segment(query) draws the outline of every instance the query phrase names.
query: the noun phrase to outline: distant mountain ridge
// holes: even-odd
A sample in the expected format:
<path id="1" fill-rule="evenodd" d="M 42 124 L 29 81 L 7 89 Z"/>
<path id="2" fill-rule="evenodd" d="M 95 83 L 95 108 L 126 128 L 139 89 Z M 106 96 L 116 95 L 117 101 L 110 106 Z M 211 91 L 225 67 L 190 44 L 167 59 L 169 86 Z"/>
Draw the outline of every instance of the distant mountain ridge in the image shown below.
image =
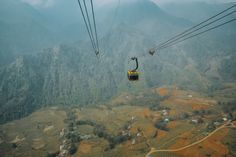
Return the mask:
<path id="1" fill-rule="evenodd" d="M 105 29 L 100 40 L 101 48 L 100 56 L 97 59 L 92 50 L 87 38 L 81 38 L 84 35 L 73 33 L 84 40 L 68 44 L 52 44 L 51 48 L 46 48 L 28 53 L 20 53 L 13 62 L 9 62 L 0 68 L 0 123 L 26 116 L 35 110 L 44 106 L 57 105 L 91 105 L 103 102 L 125 91 L 130 92 L 134 92 L 143 89 L 157 86 L 176 85 L 181 88 L 196 90 L 206 92 L 219 88 L 223 81 L 236 81 L 236 76 L 234 71 L 235 63 L 235 31 L 231 25 L 225 27 L 226 31 L 218 30 L 208 34 L 158 52 L 154 56 L 150 56 L 147 52 L 149 48 L 161 41 L 166 39 L 180 31 L 184 30 L 192 24 L 187 20 L 168 14 L 151 1 L 138 0 L 127 5 L 121 5 L 119 13 L 110 34 Z M 126 71 L 134 66 L 129 58 L 137 55 L 139 59 L 140 81 L 136 83 L 127 81 Z M 29 38 L 41 33 L 37 26 L 31 25 L 33 32 L 28 34 Z M 62 35 L 56 42 L 61 42 L 69 37 Z M 0 44 L 7 42 L 11 48 L 12 42 L 3 39 Z M 48 38 L 37 38 L 43 41 L 41 44 L 48 41 Z M 108 9 L 106 14 L 112 16 L 111 10 Z M 23 44 L 28 44 L 27 40 L 23 40 Z M 105 23 L 100 23 L 100 27 L 107 24 Z M 35 49 L 34 44 L 38 44 L 33 42 L 32 48 Z M 50 38 L 51 34 L 44 34 Z M 1 51 L 3 55 L 6 55 L 5 51 Z M 103 15 L 104 19 L 110 19 Z M 15 24 L 14 29 L 19 28 Z M 23 25 L 28 24 L 23 21 Z M 81 30 L 85 28 L 82 25 Z M 0 27 L 4 26 L 0 23 Z M 101 22 L 103 19 L 98 19 Z"/>
<path id="2" fill-rule="evenodd" d="M 227 8 L 236 4 L 236 2 L 224 3 L 209 3 L 198 1 L 200 2 L 174 2 L 168 3 L 162 6 L 163 9 L 170 14 L 179 17 L 184 18 L 193 22 L 196 23 L 202 22 L 204 20 L 222 11 Z M 187 15 L 186 13 L 187 11 Z"/>

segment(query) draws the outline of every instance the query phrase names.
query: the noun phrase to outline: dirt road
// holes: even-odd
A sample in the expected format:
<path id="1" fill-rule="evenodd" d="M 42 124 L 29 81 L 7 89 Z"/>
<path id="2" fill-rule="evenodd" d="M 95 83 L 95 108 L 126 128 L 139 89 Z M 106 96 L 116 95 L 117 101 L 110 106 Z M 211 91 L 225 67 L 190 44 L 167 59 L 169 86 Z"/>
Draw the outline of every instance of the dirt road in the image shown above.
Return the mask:
<path id="1" fill-rule="evenodd" d="M 145 157 L 151 157 L 150 155 L 157 152 L 175 152 L 183 150 L 189 148 L 202 142 L 206 140 L 211 136 L 220 130 L 224 128 L 236 128 L 236 127 L 233 123 L 229 122 L 227 122 L 227 123 L 216 129 L 212 132 L 202 139 L 193 143 L 180 148 L 174 149 L 162 149 L 158 150 L 154 148 L 150 148 L 152 149 L 147 153 Z M 229 126 L 230 125 L 232 126 Z"/>

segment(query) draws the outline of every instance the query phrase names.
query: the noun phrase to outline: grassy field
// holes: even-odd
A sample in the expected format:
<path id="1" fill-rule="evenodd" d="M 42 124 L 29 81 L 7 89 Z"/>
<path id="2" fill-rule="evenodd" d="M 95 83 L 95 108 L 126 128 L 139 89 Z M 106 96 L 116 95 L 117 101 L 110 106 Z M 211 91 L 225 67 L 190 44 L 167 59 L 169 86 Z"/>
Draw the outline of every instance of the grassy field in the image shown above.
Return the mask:
<path id="1" fill-rule="evenodd" d="M 60 130 L 64 127 L 65 112 L 60 110 L 54 109 L 48 109 L 40 111 L 34 113 L 28 117 L 8 123 L 4 125 L 0 126 L 1 134 L 0 132 L 3 141 L 0 146 L 0 152 L 1 156 L 7 157 L 18 156 L 46 156 L 48 151 L 57 151 L 60 145 L 59 138 L 59 134 Z"/>
<path id="2" fill-rule="evenodd" d="M 157 149 L 175 149 L 192 143 L 206 136 L 206 126 L 213 120 L 221 115 L 220 109 L 217 105 L 216 99 L 204 96 L 192 91 L 187 91 L 179 90 L 175 87 L 168 88 L 164 87 L 155 89 L 136 94 L 125 93 L 118 97 L 103 105 L 93 107 L 73 108 L 76 113 L 76 120 L 86 120 L 95 121 L 98 125 L 103 125 L 108 133 L 112 136 L 121 135 L 124 130 L 124 126 L 131 121 L 129 132 L 133 135 L 131 139 L 118 144 L 112 149 L 107 149 L 109 146 L 109 141 L 104 138 L 100 138 L 94 134 L 94 126 L 86 125 L 78 126 L 78 132 L 83 135 L 91 135 L 92 138 L 80 141 L 77 151 L 72 157 L 144 157 L 149 151 L 153 147 Z M 27 156 L 46 157 L 48 152 L 54 152 L 58 151 L 62 142 L 60 138 L 60 131 L 67 127 L 65 123 L 67 108 L 46 108 L 36 112 L 25 118 L 8 123 L 0 126 L 0 151 L 1 157 L 10 157 L 14 156 L 23 157 Z M 191 156 L 193 157 L 210 155 L 216 157 L 227 155 L 235 156 L 235 130 L 227 129 L 223 130 L 200 144 L 176 153 L 154 153 L 151 157 L 187 157 Z M 188 118 L 182 119 L 174 119 L 167 123 L 167 127 L 169 131 L 160 130 L 155 127 L 156 122 L 167 118 L 180 116 L 184 112 L 190 114 Z M 204 123 L 198 124 L 194 124 L 190 121 L 197 116 L 192 113 L 197 110 L 210 110 L 218 110 L 212 115 L 203 116 Z M 169 108 L 168 115 L 163 115 L 163 110 L 150 110 L 148 105 L 149 101 L 153 104 L 157 103 L 165 107 Z M 155 103 L 160 97 L 166 97 Z"/>

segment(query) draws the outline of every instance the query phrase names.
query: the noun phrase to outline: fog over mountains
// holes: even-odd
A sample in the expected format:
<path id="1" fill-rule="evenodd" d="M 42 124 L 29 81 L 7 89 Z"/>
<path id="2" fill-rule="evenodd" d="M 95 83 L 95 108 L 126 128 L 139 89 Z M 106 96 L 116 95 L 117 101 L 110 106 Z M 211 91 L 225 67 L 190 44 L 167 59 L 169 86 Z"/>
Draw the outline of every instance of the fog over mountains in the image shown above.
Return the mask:
<path id="1" fill-rule="evenodd" d="M 236 48 L 235 43 L 236 39 L 235 22 L 204 35 L 163 50 L 152 57 L 147 54 L 148 49 L 193 25 L 205 18 L 213 15 L 231 5 L 231 3 L 223 4 L 210 4 L 194 2 L 181 5 L 177 4 L 167 5 L 161 9 L 157 4 L 147 0 L 137 0 L 127 3 L 121 3 L 116 17 L 115 15 L 116 3 L 97 8 L 96 13 L 99 36 L 102 50 L 98 60 L 94 54 L 86 33 L 76 1 L 59 1 L 55 6 L 48 8 L 35 8 L 18 0 L 1 0 L 0 6 L 0 123 L 22 117 L 44 106 L 57 105 L 91 105 L 106 101 L 126 91 L 136 91 L 157 86 L 177 85 L 177 87 L 207 92 L 220 88 L 222 81 L 235 81 L 236 77 L 235 69 L 236 65 Z M 133 56 L 137 56 L 140 62 L 141 80 L 135 83 L 128 82 L 126 75 L 127 70 L 133 66 L 128 60 Z M 204 8 L 202 12 L 198 13 L 202 8 Z"/>

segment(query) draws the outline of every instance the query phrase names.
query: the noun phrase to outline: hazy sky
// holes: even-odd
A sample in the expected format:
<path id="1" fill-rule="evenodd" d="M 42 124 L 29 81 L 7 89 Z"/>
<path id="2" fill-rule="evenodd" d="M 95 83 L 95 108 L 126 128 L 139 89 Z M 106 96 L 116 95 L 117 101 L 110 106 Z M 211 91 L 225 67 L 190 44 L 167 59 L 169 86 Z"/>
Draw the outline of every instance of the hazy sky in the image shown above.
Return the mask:
<path id="1" fill-rule="evenodd" d="M 182 2 L 197 1 L 201 1 L 211 3 L 228 2 L 236 2 L 236 0 L 151 0 L 159 4 L 162 4 L 172 2 Z M 53 4 L 57 3 L 57 0 L 21 0 L 28 3 L 32 5 L 39 6 L 49 7 L 55 5 Z M 113 2 L 117 2 L 119 0 L 94 0 L 94 3 L 104 4 Z M 128 1 L 133 1 L 131 0 L 120 0 L 121 2 Z M 78 0 L 74 0 L 76 1 Z"/>

